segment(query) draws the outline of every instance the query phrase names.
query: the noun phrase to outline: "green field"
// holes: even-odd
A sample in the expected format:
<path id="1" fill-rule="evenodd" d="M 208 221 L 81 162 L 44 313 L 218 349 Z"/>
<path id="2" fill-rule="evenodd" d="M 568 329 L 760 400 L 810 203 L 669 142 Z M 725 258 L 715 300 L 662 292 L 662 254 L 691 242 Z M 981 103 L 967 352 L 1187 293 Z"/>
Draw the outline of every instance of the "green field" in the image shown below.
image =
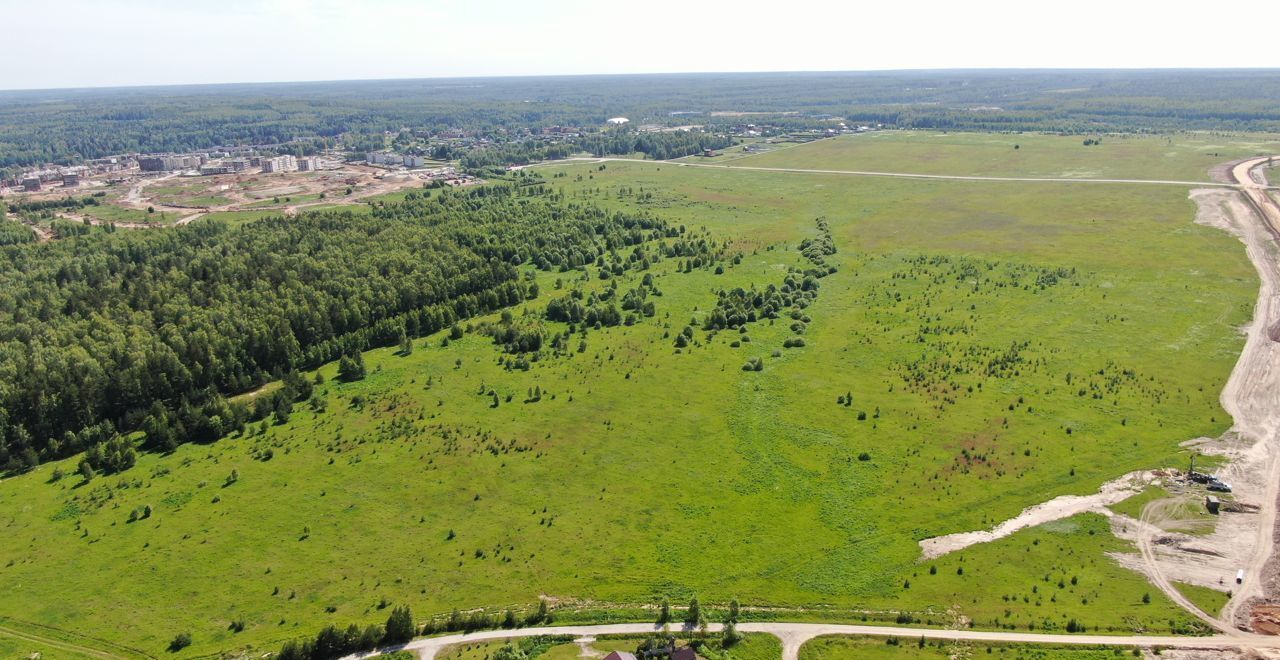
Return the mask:
<path id="1" fill-rule="evenodd" d="M 247 209 L 253 209 L 267 207 L 285 206 L 291 204 L 297 204 L 322 199 L 321 195 L 326 193 L 301 193 L 274 197 L 260 200 L 249 204 L 244 207 Z M 327 196 L 341 199 L 341 195 L 328 194 Z"/>
<path id="2" fill-rule="evenodd" d="M 16 637 L 6 636 L 0 633 L 0 657 L 9 658 L 31 658 L 35 657 L 52 659 L 57 658 L 88 658 L 93 656 L 79 654 L 73 650 L 53 646 Z"/>
<path id="3" fill-rule="evenodd" d="M 276 209 L 268 210 L 254 210 L 213 212 L 202 216 L 202 219 L 214 219 L 228 222 L 234 225 L 239 224 L 256 221 L 266 217 L 273 217 L 282 215 L 283 211 Z"/>
<path id="4" fill-rule="evenodd" d="M 781 655 L 781 644 L 776 636 L 765 634 L 745 634 L 740 642 L 728 648 L 724 648 L 718 635 L 712 634 L 707 639 L 699 656 L 712 660 L 775 660 Z M 542 640 L 516 640 L 517 645 L 522 641 L 522 649 L 526 649 L 531 660 L 572 660 L 582 657 L 583 648 L 572 641 Z M 508 642 L 504 641 L 492 641 L 460 644 L 443 649 L 436 657 L 442 660 L 487 660 Z M 599 658 L 612 651 L 634 652 L 643 638 L 623 636 L 603 636 L 585 646 L 588 652 Z M 679 645 L 688 645 L 690 639 L 680 638 Z"/>
<path id="5" fill-rule="evenodd" d="M 1174 583 L 1176 588 L 1189 600 L 1203 611 L 1213 616 L 1217 616 L 1230 598 L 1230 591 L 1215 589 L 1183 583 Z"/>
<path id="6" fill-rule="evenodd" d="M 1207 169 L 1232 159 L 1280 151 L 1280 135 L 1187 133 L 1149 136 L 1138 135 L 1066 136 L 1039 134 L 945 133 L 919 131 L 886 131 L 837 137 L 794 148 L 734 160 L 729 164 L 737 166 L 848 170 L 953 175 L 1088 178 L 1119 178 L 1208 181 Z M 1101 144 L 1084 146 L 1084 139 L 1101 138 Z"/>
<path id="7" fill-rule="evenodd" d="M 1158 486 L 1149 486 L 1139 493 L 1108 507 L 1111 511 L 1136 519 L 1140 519 L 1143 511 L 1147 504 L 1171 497 L 1168 491 Z"/>
<path id="8" fill-rule="evenodd" d="M 176 203 L 184 206 L 205 207 L 223 206 L 234 203 L 231 199 L 223 196 L 215 195 L 204 195 L 195 197 L 181 199 L 171 202 L 163 202 L 166 203 Z"/>
<path id="9" fill-rule="evenodd" d="M 648 209 L 674 223 L 705 230 L 743 258 L 719 274 L 709 266 L 682 273 L 679 258 L 652 266 L 657 314 L 628 326 L 576 331 L 570 351 L 518 368 L 481 332 L 444 345 L 445 333 L 419 339 L 409 357 L 388 348 L 367 352 L 368 378 L 339 384 L 334 364 L 322 368 L 321 407 L 298 406 L 289 423 L 141 459 L 126 473 L 80 482 L 70 459 L 0 483 L 4 535 L 0 537 L 0 614 L 95 635 L 160 653 L 176 632 L 191 632 L 194 656 L 242 646 L 264 651 L 330 623 L 383 621 L 379 601 L 410 604 L 418 618 L 471 608 L 531 607 L 543 595 L 561 603 L 560 622 L 584 612 L 688 600 L 782 608 L 767 616 L 951 625 L 961 616 L 981 628 L 1062 630 L 1071 618 L 1095 632 L 1191 630 L 1189 617 L 1105 553 L 1126 550 L 1099 515 L 1077 516 L 927 563 L 918 563 L 920 538 L 989 527 L 1060 493 L 1085 493 L 1129 470 L 1183 463 L 1178 443 L 1229 427 L 1217 398 L 1243 343 L 1237 329 L 1251 312 L 1257 279 L 1236 239 L 1192 223 L 1194 206 L 1179 187 L 896 180 L 678 167 L 668 163 L 615 163 L 540 167 L 568 202 Z M 702 330 L 722 289 L 781 286 L 788 267 L 810 265 L 797 246 L 819 236 L 818 217 L 825 217 L 838 253 L 802 319 L 753 320 L 743 332 Z M 561 332 L 566 325 L 532 318 L 572 288 L 625 291 L 640 284 L 641 272 L 603 280 L 592 265 L 585 272 L 537 273 L 541 297 L 512 310 L 513 318 Z M 1108 156 L 1109 137 L 1072 168 L 1138 175 Z M 1154 177 L 1204 168 L 1208 161 L 1190 156 L 1149 170 Z M 778 151 L 796 162 L 860 137 Z M 690 345 L 677 351 L 672 339 L 691 324 Z M 152 517 L 129 523 L 131 510 L 153 506 Z M 827 153 L 828 162 L 855 162 L 859 156 Z M 741 369 L 752 357 L 763 360 L 761 372 Z M 1029 155 L 1042 143 L 1017 135 Z M 796 335 L 806 346 L 783 348 Z"/>
<path id="10" fill-rule="evenodd" d="M 1205 505 L 1205 491 L 1201 489 L 1193 489 L 1188 492 L 1171 493 L 1165 489 L 1157 486 L 1150 486 L 1140 493 L 1109 507 L 1113 511 L 1137 519 L 1141 518 L 1147 508 L 1153 522 L 1167 531 L 1176 531 L 1194 535 L 1202 535 L 1212 533 L 1216 516 L 1208 512 Z M 1231 496 L 1227 494 L 1220 494 L 1224 501 L 1230 501 Z"/>
<path id="11" fill-rule="evenodd" d="M 918 638 L 882 638 L 833 636 L 815 638 L 801 647 L 800 660 L 874 660 L 929 659 L 981 657 L 1003 658 L 1014 660 L 1112 660 L 1119 657 L 1132 657 L 1128 649 L 1004 644 L 965 643 L 934 641 L 922 641 Z"/>
<path id="12" fill-rule="evenodd" d="M 80 210 L 80 214 L 97 219 L 104 222 L 150 223 L 163 224 L 175 221 L 179 218 L 175 215 L 161 212 L 148 213 L 144 210 L 131 209 L 109 203 L 105 203 L 94 206 L 87 206 Z"/>

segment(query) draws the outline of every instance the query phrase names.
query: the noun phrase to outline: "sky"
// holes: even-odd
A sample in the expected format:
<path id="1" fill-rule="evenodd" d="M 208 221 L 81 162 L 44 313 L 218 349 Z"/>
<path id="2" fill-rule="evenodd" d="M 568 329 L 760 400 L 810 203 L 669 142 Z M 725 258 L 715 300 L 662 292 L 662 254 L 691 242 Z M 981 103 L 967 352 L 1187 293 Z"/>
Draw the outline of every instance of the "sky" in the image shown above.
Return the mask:
<path id="1" fill-rule="evenodd" d="M 864 70 L 958 68 L 1280 67 L 1280 49 L 1241 48 L 1246 39 L 1265 38 L 1265 30 L 1248 35 L 1248 26 L 1280 25 L 1280 2 L 1241 4 L 1248 16 L 1212 12 L 1208 6 L 1176 0 L 1078 0 L 1068 3 L 1001 0 L 900 0 L 858 1 L 652 0 L 616 2 L 605 0 L 119 0 L 0 0 L 0 89 L 473 76 L 681 72 Z"/>

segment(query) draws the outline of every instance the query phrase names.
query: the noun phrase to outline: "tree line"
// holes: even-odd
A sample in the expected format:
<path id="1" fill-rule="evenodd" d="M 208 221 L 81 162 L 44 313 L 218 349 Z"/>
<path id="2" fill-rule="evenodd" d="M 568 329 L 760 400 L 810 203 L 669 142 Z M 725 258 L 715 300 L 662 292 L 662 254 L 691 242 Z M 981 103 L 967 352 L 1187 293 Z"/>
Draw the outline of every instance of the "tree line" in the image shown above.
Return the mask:
<path id="1" fill-rule="evenodd" d="M 0 171 L 47 162 L 66 163 L 130 152 L 190 151 L 235 144 L 273 145 L 280 152 L 306 152 L 342 135 L 356 148 L 381 148 L 386 130 L 397 134 L 406 126 L 419 133 L 464 128 L 493 138 L 555 125 L 595 127 L 614 115 L 669 126 L 697 123 L 716 129 L 754 120 L 740 116 L 711 114 L 725 109 L 777 113 L 767 121 L 793 127 L 834 127 L 833 120 L 900 127 L 1005 131 L 1024 130 L 1076 132 L 1179 130 L 1280 130 L 1280 72 L 1260 70 L 1170 71 L 970 71 L 763 73 L 709 76 L 669 74 L 484 80 L 483 84 L 442 84 L 410 80 L 203 86 L 116 90 L 40 90 L 0 92 Z"/>
<path id="2" fill-rule="evenodd" d="M 638 154 L 657 160 L 664 160 L 702 153 L 706 149 L 723 149 L 733 145 L 733 138 L 726 133 L 684 130 L 672 131 L 638 131 L 628 128 L 619 128 L 550 144 L 534 140 L 501 144 L 479 149 L 451 149 L 445 146 L 433 151 L 433 157 L 442 159 L 459 158 L 462 166 L 472 169 L 562 159 L 584 151 L 599 157 L 610 156 L 628 156 Z"/>

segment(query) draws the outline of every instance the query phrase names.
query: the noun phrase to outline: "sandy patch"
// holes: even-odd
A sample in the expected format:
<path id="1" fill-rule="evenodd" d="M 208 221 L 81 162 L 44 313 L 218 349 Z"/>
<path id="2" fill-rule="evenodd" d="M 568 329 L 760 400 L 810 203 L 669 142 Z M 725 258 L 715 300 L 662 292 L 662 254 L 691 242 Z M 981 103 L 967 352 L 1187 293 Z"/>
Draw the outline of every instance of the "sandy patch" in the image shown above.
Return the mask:
<path id="1" fill-rule="evenodd" d="M 932 559 L 980 543 L 987 543 L 1010 535 L 1020 530 L 1073 516 L 1084 512 L 1109 513 L 1105 507 L 1133 496 L 1155 480 L 1155 473 L 1147 471 L 1129 473 L 1102 485 L 1097 493 L 1086 495 L 1064 495 L 1026 509 L 1017 516 L 1003 522 L 989 530 L 965 532 L 926 539 L 920 541 L 924 559 Z"/>

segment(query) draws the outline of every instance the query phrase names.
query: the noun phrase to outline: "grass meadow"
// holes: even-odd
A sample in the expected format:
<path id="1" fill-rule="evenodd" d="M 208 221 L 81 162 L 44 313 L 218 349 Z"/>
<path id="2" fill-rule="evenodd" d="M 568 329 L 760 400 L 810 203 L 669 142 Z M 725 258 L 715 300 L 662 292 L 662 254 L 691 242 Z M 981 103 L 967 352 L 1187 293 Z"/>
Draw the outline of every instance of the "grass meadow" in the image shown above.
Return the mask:
<path id="1" fill-rule="evenodd" d="M 1123 657 L 1133 657 L 1132 649 L 1059 646 L 1055 647 L 1017 644 L 996 644 L 934 641 L 926 640 L 923 644 L 919 638 L 886 638 L 832 636 L 815 638 L 801 647 L 800 660 L 880 660 L 949 659 L 953 658 L 986 657 L 1010 660 L 1112 660 Z"/>
<path id="2" fill-rule="evenodd" d="M 298 406 L 289 423 L 141 459 L 120 476 L 50 479 L 55 467 L 74 474 L 74 459 L 0 482 L 0 616 L 78 631 L 159 654 L 177 632 L 191 632 L 190 656 L 235 649 L 267 650 L 326 625 L 385 621 L 384 602 L 409 604 L 418 618 L 474 608 L 528 608 L 547 597 L 559 622 L 645 618 L 663 596 L 680 605 L 696 594 L 713 609 L 739 597 L 754 618 L 867 621 L 1061 631 L 1072 618 L 1092 632 L 1192 630 L 1189 617 L 1105 553 L 1126 549 L 1098 515 L 1080 515 L 922 564 L 917 541 L 930 536 L 988 527 L 1056 495 L 1088 492 L 1126 471 L 1183 463 L 1178 443 L 1229 427 L 1217 398 L 1244 341 L 1236 329 L 1249 318 L 1258 282 L 1237 240 L 1192 223 L 1194 207 L 1180 187 L 893 180 L 678 167 L 669 163 L 579 163 L 537 168 L 570 202 L 645 209 L 728 242 L 742 263 L 682 273 L 673 259 L 653 266 L 657 314 L 630 326 L 587 330 L 582 351 L 509 370 L 491 339 L 476 332 L 445 345 L 443 334 L 418 339 L 410 356 L 389 348 L 367 352 L 368 378 L 339 384 L 335 364 L 321 368 L 323 407 Z M 804 322 L 804 347 L 784 348 L 792 320 L 755 321 L 742 332 L 696 330 L 691 345 L 677 352 L 671 337 L 708 317 L 719 289 L 779 286 L 788 267 L 807 264 L 796 246 L 817 234 L 818 217 L 826 217 L 838 251 Z M 609 283 L 584 273 L 538 273 L 542 296 L 511 311 L 534 316 L 574 285 L 591 291 Z M 796 160 L 842 139 L 777 152 Z M 1192 165 L 1161 166 L 1162 176 L 1191 176 Z M 812 657 L 867 657 L 834 646 Z M 152 517 L 128 523 L 130 511 L 153 506 Z M 1105 156 L 1087 165 L 1100 171 L 1121 166 Z M 741 370 L 751 357 L 763 359 L 762 371 Z M 627 273 L 619 289 L 637 285 L 641 273 Z"/>
<path id="3" fill-rule="evenodd" d="M 1066 178 L 1126 178 L 1195 181 L 1209 181 L 1207 170 L 1215 164 L 1249 156 L 1280 151 L 1280 136 L 1232 133 L 1184 133 L 1149 135 L 1060 135 L 1025 133 L 956 133 L 925 131 L 885 131 L 843 136 L 793 148 L 736 159 L 727 164 L 744 166 L 900 172 L 924 174 Z M 1084 145 L 1086 139 L 1101 140 L 1098 144 Z"/>
<path id="4" fill-rule="evenodd" d="M 700 655 L 708 660 L 776 660 L 781 654 L 781 643 L 775 635 L 757 634 L 743 634 L 741 641 L 727 648 L 723 647 L 718 635 L 713 634 L 708 637 Z M 539 641 L 526 640 L 519 646 L 528 653 L 530 659 L 553 660 L 573 660 L 582 657 L 583 648 L 571 640 L 534 638 Z M 435 656 L 441 660 L 487 660 L 508 642 L 502 641 L 467 643 L 446 647 Z M 634 652 L 643 638 L 611 635 L 599 637 L 587 645 L 587 652 L 597 654 L 590 657 L 602 657 L 612 651 Z M 679 638 L 680 646 L 688 645 L 689 639 Z"/>

